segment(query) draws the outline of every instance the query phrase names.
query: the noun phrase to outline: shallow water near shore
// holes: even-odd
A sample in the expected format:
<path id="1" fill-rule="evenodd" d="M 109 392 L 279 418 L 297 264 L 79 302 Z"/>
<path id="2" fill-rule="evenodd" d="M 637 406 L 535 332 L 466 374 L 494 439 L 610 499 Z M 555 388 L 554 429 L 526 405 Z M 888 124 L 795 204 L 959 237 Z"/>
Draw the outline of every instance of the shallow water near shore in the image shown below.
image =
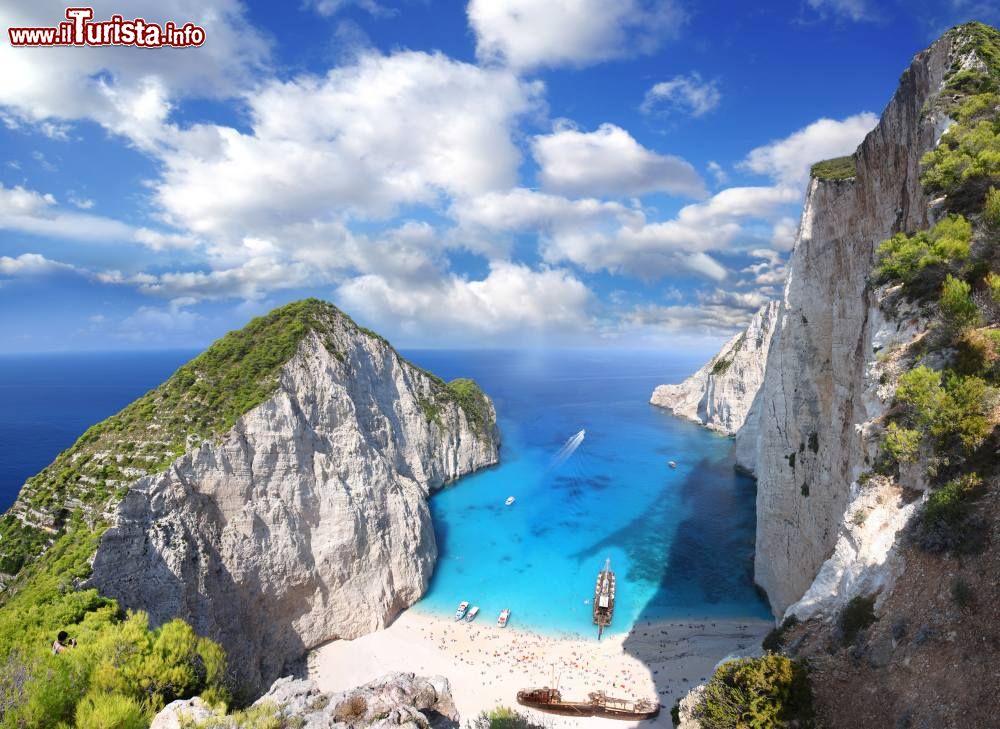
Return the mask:
<path id="1" fill-rule="evenodd" d="M 597 572 L 609 556 L 618 577 L 617 602 L 611 633 L 627 632 L 639 620 L 718 618 L 769 618 L 769 611 L 752 586 L 755 483 L 733 471 L 732 442 L 647 404 L 655 385 L 680 380 L 700 365 L 702 354 L 605 351 L 473 352 L 407 351 L 414 362 L 445 377 L 472 376 L 495 401 L 503 440 L 500 466 L 463 479 L 430 499 L 440 557 L 428 592 L 414 609 L 442 616 L 451 614 L 462 599 L 481 607 L 480 620 L 493 621 L 504 606 L 512 609 L 511 624 L 549 634 L 592 635 L 591 602 Z M 583 429 L 583 441 L 566 456 L 567 445 Z M 516 497 L 513 506 L 504 505 L 508 496 Z"/>
<path id="2" fill-rule="evenodd" d="M 547 351 L 424 351 L 404 351 L 411 360 L 445 378 L 474 377 L 495 401 L 503 440 L 500 466 L 463 479 L 434 495 L 431 501 L 440 556 L 428 593 L 415 609 L 449 617 L 461 599 L 482 607 L 480 620 L 494 622 L 501 608 L 512 608 L 511 625 L 552 634 L 593 635 L 590 603 L 596 574 L 609 556 L 618 576 L 617 607 L 611 633 L 627 631 L 638 620 L 770 617 L 751 584 L 754 527 L 754 483 L 732 471 L 732 442 L 647 404 L 656 384 L 680 381 L 711 354 L 707 352 Z M 8 456 L 0 466 L 0 497 L 5 508 L 12 503 L 24 479 L 39 471 L 86 429 L 161 382 L 194 352 L 165 352 L 0 356 L 0 435 Z M 559 463 L 559 451 L 582 429 L 586 433 L 578 446 Z M 503 506 L 508 495 L 517 498 L 513 506 Z"/>

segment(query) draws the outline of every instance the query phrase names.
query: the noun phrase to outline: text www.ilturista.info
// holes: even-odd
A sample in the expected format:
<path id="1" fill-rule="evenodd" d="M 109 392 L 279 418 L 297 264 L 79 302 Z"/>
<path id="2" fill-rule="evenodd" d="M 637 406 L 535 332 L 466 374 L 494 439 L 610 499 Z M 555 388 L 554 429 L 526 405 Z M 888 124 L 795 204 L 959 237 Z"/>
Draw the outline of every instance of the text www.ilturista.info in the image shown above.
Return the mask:
<path id="1" fill-rule="evenodd" d="M 111 46 L 116 45 L 149 48 L 172 47 L 180 48 L 201 46 L 205 42 L 206 34 L 204 29 L 190 22 L 181 26 L 169 21 L 163 25 L 147 22 L 141 18 L 126 20 L 121 15 L 112 15 L 110 21 L 92 22 L 94 11 L 88 7 L 72 7 L 65 10 L 66 21 L 54 27 L 12 27 L 8 29 L 11 46 Z"/>

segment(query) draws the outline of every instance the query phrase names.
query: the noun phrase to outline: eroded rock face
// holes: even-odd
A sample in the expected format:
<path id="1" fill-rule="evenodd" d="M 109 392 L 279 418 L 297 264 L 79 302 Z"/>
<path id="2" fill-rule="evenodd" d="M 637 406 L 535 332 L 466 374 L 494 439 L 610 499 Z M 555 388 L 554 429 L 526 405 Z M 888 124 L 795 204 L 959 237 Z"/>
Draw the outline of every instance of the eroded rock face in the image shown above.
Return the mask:
<path id="1" fill-rule="evenodd" d="M 865 467 L 864 424 L 883 415 L 883 401 L 866 397 L 868 368 L 874 357 L 873 336 L 878 304 L 869 282 L 878 243 L 899 231 L 913 232 L 928 225 L 928 202 L 919 181 L 919 158 L 934 146 L 947 120 L 925 111 L 925 103 L 940 90 L 950 65 L 951 36 L 946 36 L 914 59 L 879 123 L 857 150 L 857 177 L 841 181 L 811 180 L 760 396 L 760 434 L 756 473 L 758 478 L 755 578 L 767 593 L 777 616 L 806 592 L 820 568 L 833 551 L 851 494 L 851 487 Z"/>
<path id="2" fill-rule="evenodd" d="M 710 374 L 716 362 L 730 358 L 738 338 L 731 341 L 715 359 L 682 385 L 658 388 L 653 400 L 724 433 L 736 430 L 736 462 L 754 472 L 758 479 L 755 580 L 766 590 L 776 617 L 801 599 L 820 573 L 820 581 L 794 612 L 803 616 L 838 606 L 856 590 L 883 586 L 900 565 L 895 563 L 891 545 L 909 514 L 875 512 L 880 524 L 862 529 L 851 521 L 855 510 L 867 507 L 856 481 L 873 457 L 874 435 L 891 399 L 894 375 L 876 362 L 876 352 L 917 337 L 912 324 L 893 320 L 880 308 L 881 295 L 869 283 L 879 243 L 899 231 L 914 232 L 931 224 L 932 209 L 919 181 L 919 160 L 934 146 L 948 122 L 928 103 L 940 90 L 951 65 L 978 61 L 952 58 L 953 35 L 947 35 L 913 60 L 879 123 L 856 151 L 857 176 L 847 180 L 811 180 L 781 302 L 758 319 L 770 321 L 769 344 L 744 353 L 720 376 Z M 749 385 L 760 372 L 755 397 Z M 738 382 L 720 388 L 720 377 Z"/>
<path id="3" fill-rule="evenodd" d="M 425 678 L 409 673 L 394 673 L 355 689 L 335 694 L 322 694 L 312 681 L 287 677 L 276 680 L 269 690 L 255 702 L 254 706 L 271 708 L 285 723 L 306 729 L 387 729 L 395 727 L 422 729 L 429 727 L 458 727 L 460 718 L 453 702 L 448 680 L 440 676 Z M 237 721 L 209 708 L 199 698 L 172 702 L 155 717 L 150 729 L 178 729 L 209 720 L 214 729 L 240 729 Z"/>
<path id="4" fill-rule="evenodd" d="M 670 410 L 677 415 L 693 420 L 721 433 L 733 435 L 743 428 L 754 400 L 764 379 L 764 371 L 779 308 L 779 302 L 773 301 L 763 305 L 754 315 L 745 331 L 733 337 L 715 357 L 693 375 L 680 384 L 658 386 L 654 391 L 650 403 Z"/>
<path id="5" fill-rule="evenodd" d="M 120 505 L 113 526 L 104 536 L 94 560 L 92 584 L 125 607 L 146 610 L 156 624 L 178 616 L 223 644 L 239 686 L 251 694 L 263 688 L 310 648 L 335 638 L 352 638 L 383 627 L 424 593 L 437 555 L 427 498 L 431 491 L 467 473 L 497 462 L 499 439 L 492 419 L 486 427 L 476 426 L 454 400 L 438 398 L 431 377 L 401 359 L 388 344 L 345 323 L 325 336 L 310 334 L 283 369 L 276 394 L 243 416 L 221 441 L 194 446 L 162 474 L 138 480 Z"/>

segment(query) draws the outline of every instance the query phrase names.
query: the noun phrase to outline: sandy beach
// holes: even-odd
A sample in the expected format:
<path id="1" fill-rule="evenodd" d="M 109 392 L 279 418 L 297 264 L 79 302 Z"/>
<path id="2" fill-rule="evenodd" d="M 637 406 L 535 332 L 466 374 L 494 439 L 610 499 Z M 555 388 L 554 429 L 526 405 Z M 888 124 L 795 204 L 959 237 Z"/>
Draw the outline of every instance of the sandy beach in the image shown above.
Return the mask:
<path id="1" fill-rule="evenodd" d="M 692 687 L 706 680 L 721 658 L 754 651 L 773 623 L 761 620 L 708 620 L 675 622 L 641 622 L 628 635 L 611 635 L 601 640 L 551 637 L 513 627 L 498 628 L 493 617 L 484 615 L 471 624 L 433 616 L 409 610 L 386 629 L 352 641 L 336 641 L 314 650 L 308 658 L 309 674 L 325 692 L 349 689 L 393 671 L 409 671 L 424 675 L 445 675 L 449 680 L 463 723 L 496 706 L 516 706 L 516 691 L 525 687 L 551 685 L 554 676 L 565 699 L 585 699 L 588 692 L 602 689 L 612 696 L 657 699 L 662 707 L 660 717 L 641 725 L 671 727 L 669 708 Z M 569 719 L 522 709 L 548 726 L 628 727 L 639 723 L 600 719 Z"/>

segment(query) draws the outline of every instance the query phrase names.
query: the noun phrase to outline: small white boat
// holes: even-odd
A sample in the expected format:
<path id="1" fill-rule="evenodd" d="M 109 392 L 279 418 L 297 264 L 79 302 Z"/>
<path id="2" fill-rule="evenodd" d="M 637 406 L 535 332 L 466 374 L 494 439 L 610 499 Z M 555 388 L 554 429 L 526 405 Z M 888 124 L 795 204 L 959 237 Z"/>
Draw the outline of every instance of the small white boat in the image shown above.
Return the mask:
<path id="1" fill-rule="evenodd" d="M 677 467 L 677 463 L 676 462 L 671 460 L 671 461 L 668 462 L 669 467 L 673 469 Z"/>
<path id="2" fill-rule="evenodd" d="M 504 502 L 506 506 L 510 506 L 514 504 L 516 500 L 514 496 L 509 496 Z"/>
<path id="3" fill-rule="evenodd" d="M 477 616 L 479 612 L 480 608 L 477 606 L 473 606 L 469 611 L 464 620 L 471 623 Z"/>
<path id="4" fill-rule="evenodd" d="M 508 622 L 511 612 L 510 608 L 504 608 L 501 612 L 498 618 L 498 626 L 502 628 L 506 626 Z"/>
<path id="5" fill-rule="evenodd" d="M 455 621 L 461 620 L 465 616 L 467 611 L 469 607 L 469 601 L 462 601 L 459 605 L 456 611 L 455 616 Z"/>

